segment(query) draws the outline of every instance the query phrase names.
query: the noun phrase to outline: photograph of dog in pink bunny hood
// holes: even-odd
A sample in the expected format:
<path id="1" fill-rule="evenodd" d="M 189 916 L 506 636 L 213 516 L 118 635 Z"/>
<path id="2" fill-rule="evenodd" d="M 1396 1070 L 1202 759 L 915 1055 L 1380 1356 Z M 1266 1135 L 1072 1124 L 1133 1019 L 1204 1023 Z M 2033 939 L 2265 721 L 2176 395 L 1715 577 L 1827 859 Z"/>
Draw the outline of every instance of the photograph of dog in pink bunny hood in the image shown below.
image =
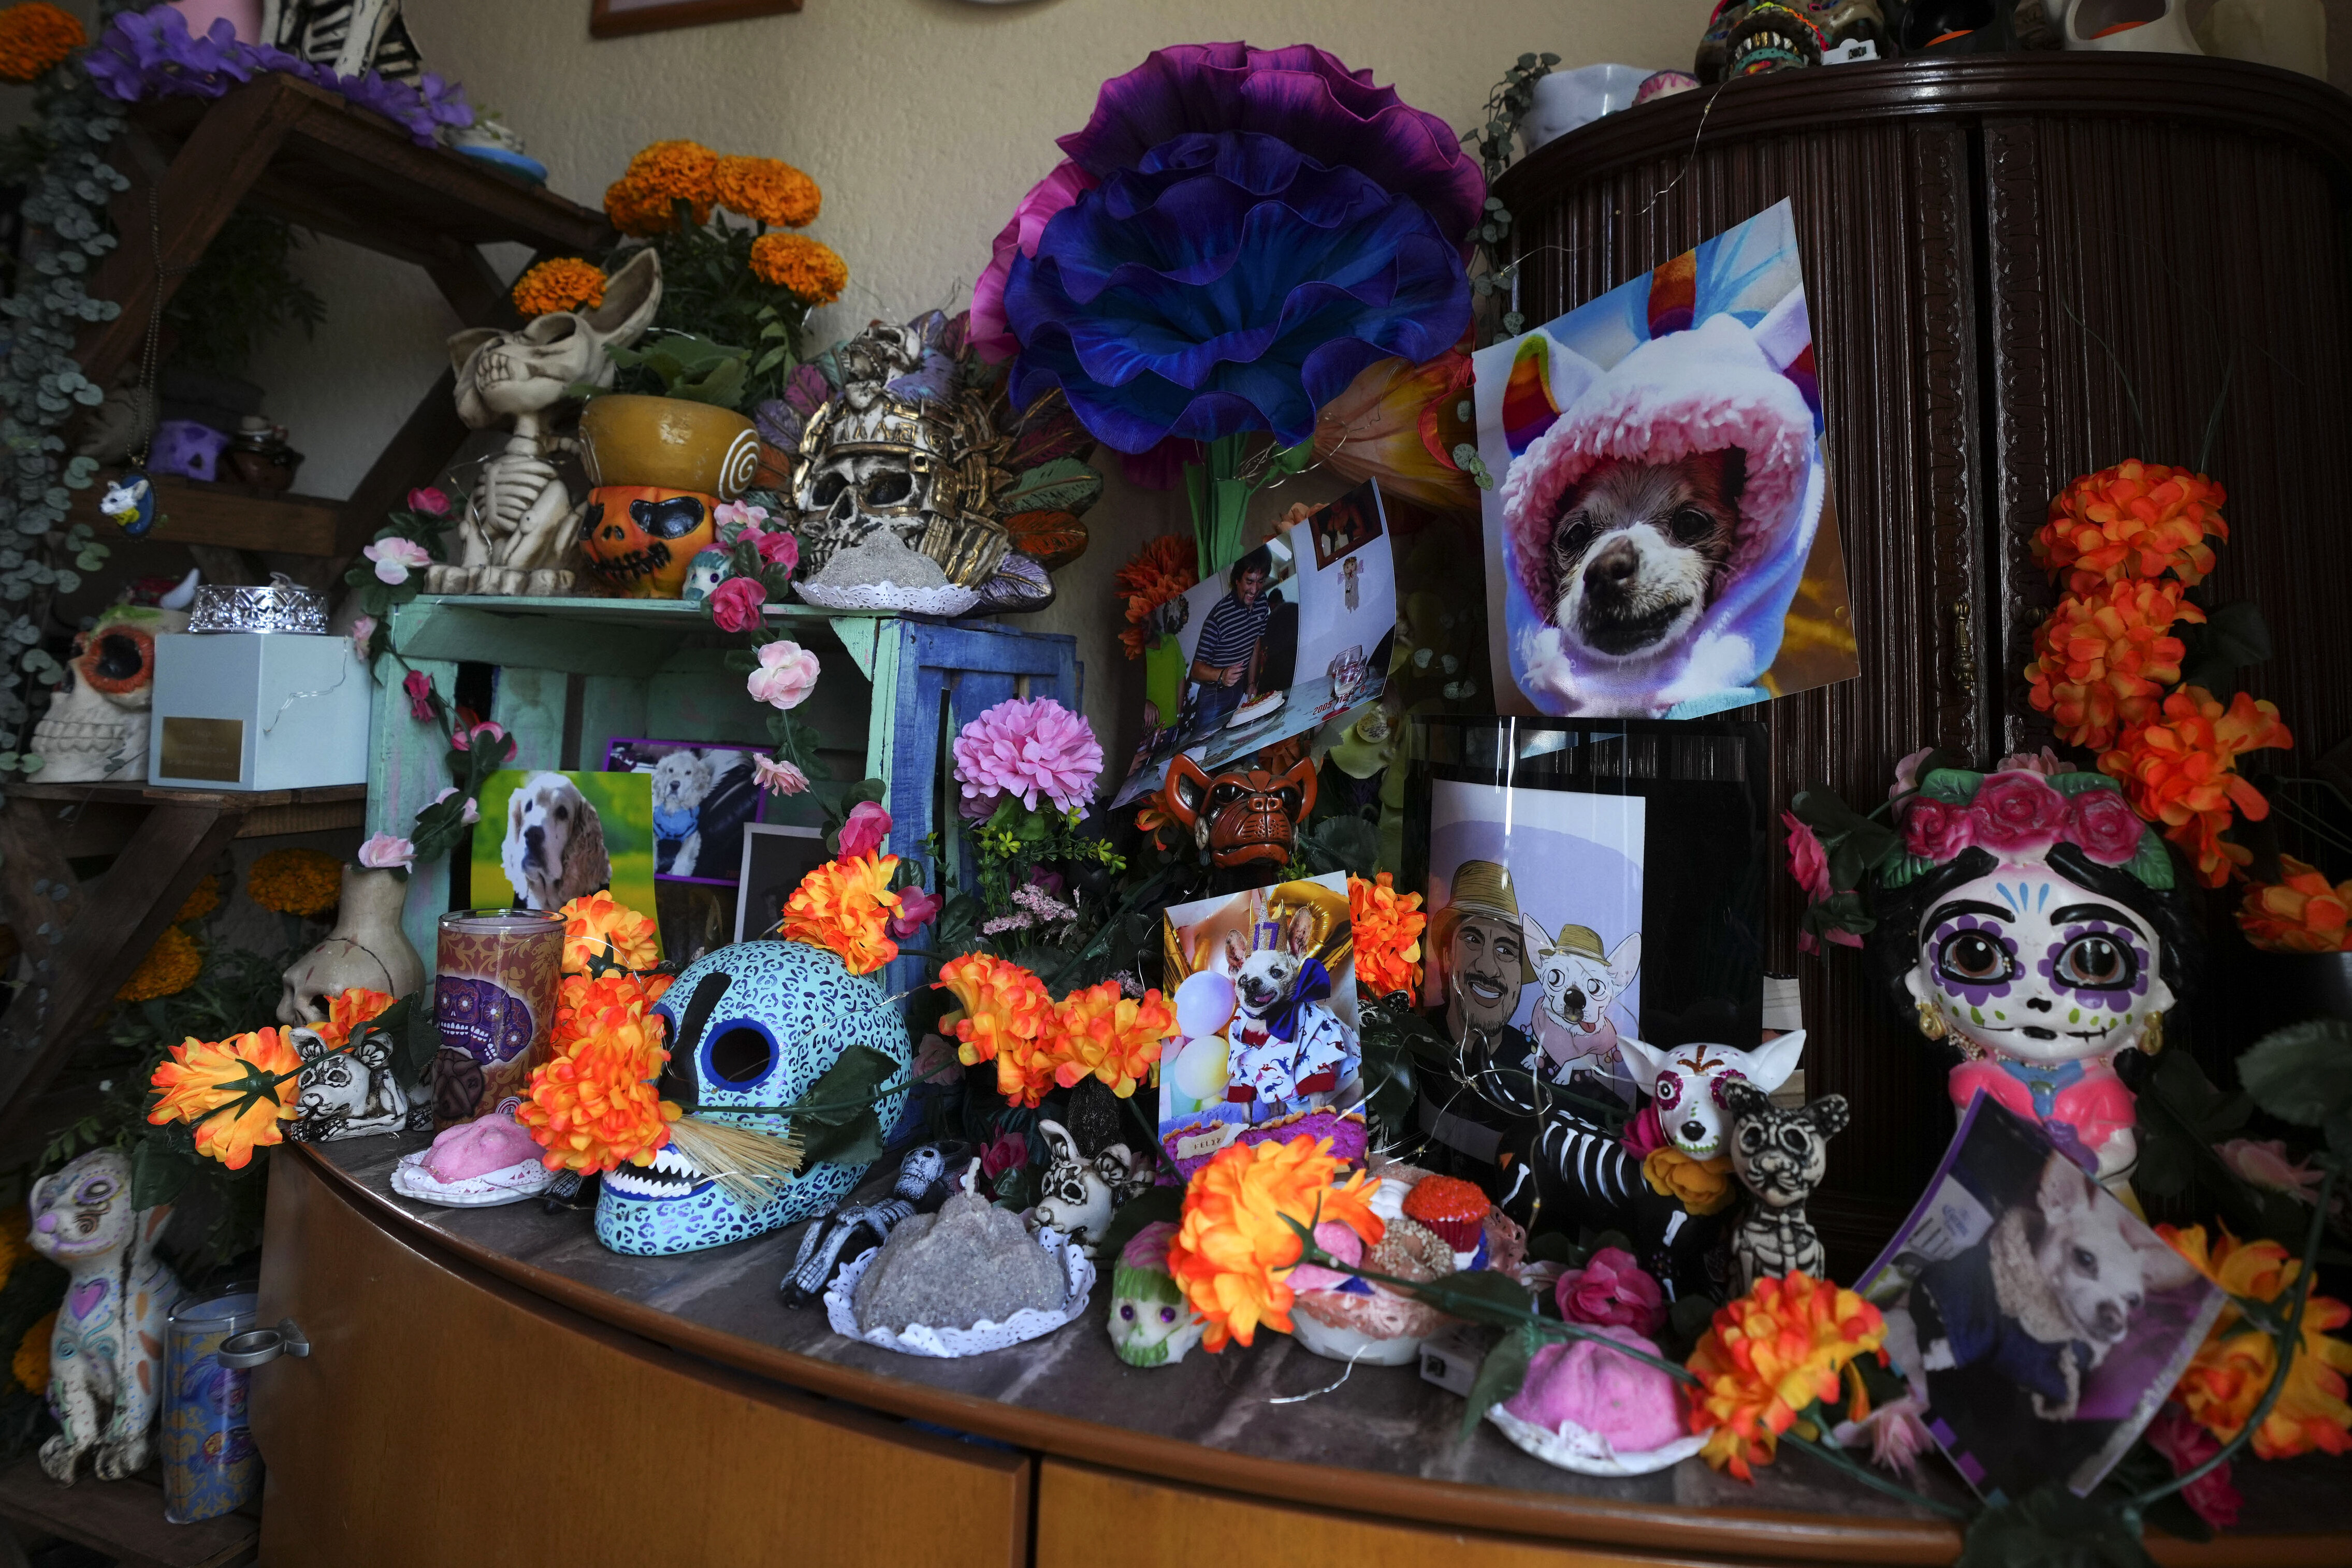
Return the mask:
<path id="1" fill-rule="evenodd" d="M 1512 681 L 1536 710 L 1557 715 L 1690 717 L 1785 694 L 1792 687 L 1769 679 L 1810 563 L 1840 576 L 1830 596 L 1843 601 L 1842 555 L 1833 549 L 1815 559 L 1825 488 L 1809 321 L 1788 204 L 1783 204 L 1546 326 L 1478 353 L 1476 363 L 1481 454 L 1500 482 L 1487 496 L 1490 589 Z M 1830 679 L 1859 673 L 1850 658 Z M 1851 648 L 1851 626 L 1835 628 Z"/>

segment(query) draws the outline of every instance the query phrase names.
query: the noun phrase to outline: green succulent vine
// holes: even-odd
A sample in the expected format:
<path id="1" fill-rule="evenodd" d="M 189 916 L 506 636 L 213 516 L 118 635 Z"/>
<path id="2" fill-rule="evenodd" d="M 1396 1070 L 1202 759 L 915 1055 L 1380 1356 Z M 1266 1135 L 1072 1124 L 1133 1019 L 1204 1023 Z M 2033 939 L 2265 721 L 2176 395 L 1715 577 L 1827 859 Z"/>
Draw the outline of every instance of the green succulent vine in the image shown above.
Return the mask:
<path id="1" fill-rule="evenodd" d="M 88 524 L 68 522 L 72 490 L 90 488 L 97 469 L 92 458 L 66 457 L 65 427 L 79 411 L 102 403 L 105 391 L 84 376 L 73 353 L 77 333 L 86 325 L 116 318 L 120 305 L 90 296 L 86 280 L 94 265 L 118 244 L 107 219 L 107 203 L 130 184 L 103 156 L 122 125 L 121 115 L 92 82 L 76 56 L 50 70 L 37 87 L 35 138 L 41 151 L 22 210 L 26 238 L 14 293 L 0 301 L 9 340 L 0 363 L 0 443 L 9 465 L 7 483 L 0 483 L 0 780 L 37 772 L 41 760 L 24 749 L 34 691 L 60 684 L 66 670 L 41 645 L 53 598 L 79 588 L 82 574 L 102 567 L 110 552 Z M 104 16 L 122 7 L 106 3 Z"/>

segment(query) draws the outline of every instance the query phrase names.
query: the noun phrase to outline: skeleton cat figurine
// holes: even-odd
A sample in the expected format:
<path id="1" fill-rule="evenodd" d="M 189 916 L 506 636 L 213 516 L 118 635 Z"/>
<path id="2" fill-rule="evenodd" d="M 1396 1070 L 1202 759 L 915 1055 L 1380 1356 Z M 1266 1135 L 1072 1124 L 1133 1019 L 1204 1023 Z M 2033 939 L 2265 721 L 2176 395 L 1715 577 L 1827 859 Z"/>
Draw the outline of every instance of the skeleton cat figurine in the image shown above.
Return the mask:
<path id="1" fill-rule="evenodd" d="M 95 1472 L 100 1479 L 121 1479 L 135 1474 L 148 1463 L 162 1392 L 163 1342 L 167 1315 L 183 1292 L 180 1282 L 154 1249 L 172 1211 L 168 1205 L 138 1211 L 131 1208 L 131 1165 L 127 1154 L 106 1148 L 85 1154 L 33 1185 L 26 1202 L 33 1217 L 28 1241 L 35 1251 L 68 1270 L 69 1279 L 51 1338 L 48 1402 L 62 1429 L 41 1446 L 38 1458 L 46 1473 L 62 1484 L 72 1484 L 84 1455 L 95 1451 Z"/>
<path id="2" fill-rule="evenodd" d="M 1847 1125 L 1850 1114 L 1845 1098 L 1832 1094 L 1791 1110 L 1775 1105 L 1767 1094 L 1739 1079 L 1725 1079 L 1716 1086 L 1716 1097 L 1734 1119 L 1729 1146 L 1733 1173 L 1753 1198 L 1753 1205 L 1733 1235 L 1732 1247 L 1744 1290 L 1752 1289 L 1759 1277 L 1801 1271 L 1815 1279 L 1825 1278 L 1825 1251 L 1805 1212 L 1807 1200 L 1826 1172 L 1826 1142 Z"/>
<path id="3" fill-rule="evenodd" d="M 449 339 L 459 417 L 477 430 L 511 420 L 513 434 L 501 452 L 485 463 L 458 527 L 463 546 L 458 563 L 431 567 L 426 586 L 434 594 L 551 595 L 570 591 L 574 574 L 560 565 L 583 516 L 550 459 L 573 444 L 551 434 L 551 414 L 576 384 L 611 386 L 615 368 L 605 349 L 629 347 L 648 329 L 663 296 L 659 257 L 646 247 L 610 279 L 603 304 L 587 312 L 558 312 L 539 316 L 519 330 L 469 329 Z"/>

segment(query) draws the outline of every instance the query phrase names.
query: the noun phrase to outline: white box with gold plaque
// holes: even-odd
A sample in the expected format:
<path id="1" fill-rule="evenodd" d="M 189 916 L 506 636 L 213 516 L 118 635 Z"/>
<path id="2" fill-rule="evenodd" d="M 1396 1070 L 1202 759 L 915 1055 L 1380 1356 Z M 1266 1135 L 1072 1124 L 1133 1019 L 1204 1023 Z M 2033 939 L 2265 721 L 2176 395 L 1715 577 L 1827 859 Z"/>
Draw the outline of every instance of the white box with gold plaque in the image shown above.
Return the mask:
<path id="1" fill-rule="evenodd" d="M 158 636 L 150 741 L 151 783 L 161 785 L 210 789 L 273 790 L 365 782 L 373 679 L 345 637 L 282 632 L 222 632 Z"/>

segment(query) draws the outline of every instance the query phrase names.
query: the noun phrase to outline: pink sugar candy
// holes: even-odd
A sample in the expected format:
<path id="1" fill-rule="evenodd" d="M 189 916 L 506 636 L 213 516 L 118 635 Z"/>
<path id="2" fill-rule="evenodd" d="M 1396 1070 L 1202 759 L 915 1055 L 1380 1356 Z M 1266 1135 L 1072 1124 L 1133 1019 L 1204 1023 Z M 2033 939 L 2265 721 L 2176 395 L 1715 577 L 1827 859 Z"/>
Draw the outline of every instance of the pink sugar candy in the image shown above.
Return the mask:
<path id="1" fill-rule="evenodd" d="M 437 1136 L 423 1164 L 434 1180 L 447 1184 L 504 1170 L 540 1156 L 540 1147 L 521 1126 L 503 1115 L 490 1115 L 445 1130 Z"/>
<path id="2" fill-rule="evenodd" d="M 1536 1352 L 1521 1391 L 1504 1405 L 1511 1414 L 1556 1433 L 1564 1421 L 1605 1436 L 1620 1454 L 1640 1453 L 1661 1447 L 1685 1436 L 1685 1424 L 1675 1382 L 1663 1372 L 1590 1341 L 1547 1344 Z M 1659 1347 L 1628 1328 L 1596 1324 L 1591 1331 L 1655 1356 Z"/>

